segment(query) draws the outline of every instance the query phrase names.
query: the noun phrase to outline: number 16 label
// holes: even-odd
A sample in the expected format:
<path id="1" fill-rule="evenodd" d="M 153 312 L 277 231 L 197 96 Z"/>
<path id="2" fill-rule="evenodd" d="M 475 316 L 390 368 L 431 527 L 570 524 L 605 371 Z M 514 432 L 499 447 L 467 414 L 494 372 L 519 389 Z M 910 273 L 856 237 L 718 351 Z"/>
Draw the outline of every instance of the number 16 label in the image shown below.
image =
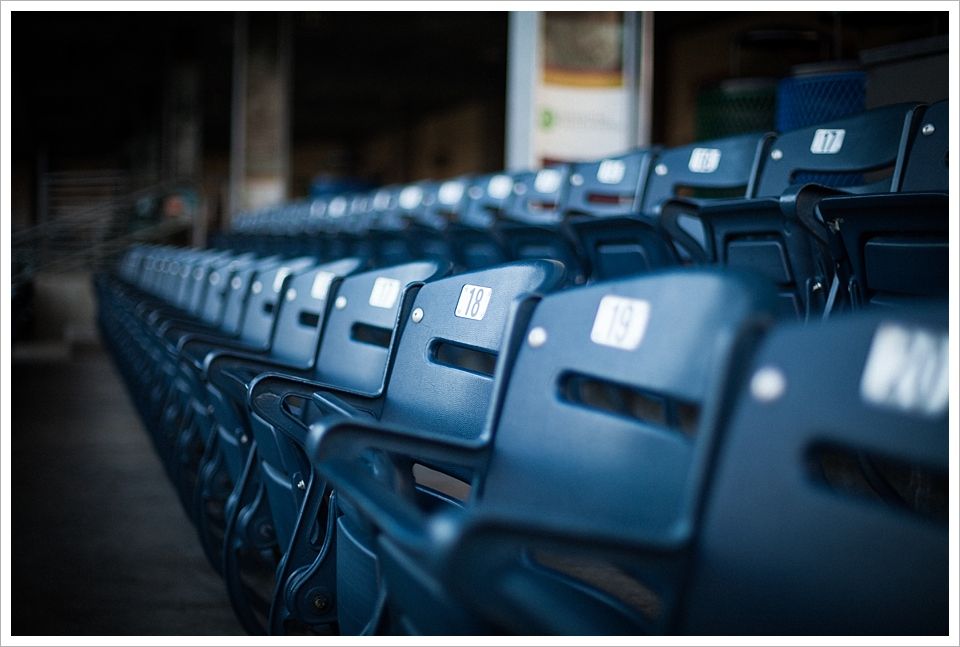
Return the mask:
<path id="1" fill-rule="evenodd" d="M 485 316 L 492 293 L 491 288 L 477 285 L 465 284 L 462 288 L 455 312 L 456 317 L 478 320 L 482 320 Z"/>
<path id="2" fill-rule="evenodd" d="M 591 333 L 591 341 L 597 344 L 627 350 L 634 350 L 640 345 L 646 330 L 650 312 L 650 305 L 648 301 L 608 295 L 602 298 L 599 305 Z"/>

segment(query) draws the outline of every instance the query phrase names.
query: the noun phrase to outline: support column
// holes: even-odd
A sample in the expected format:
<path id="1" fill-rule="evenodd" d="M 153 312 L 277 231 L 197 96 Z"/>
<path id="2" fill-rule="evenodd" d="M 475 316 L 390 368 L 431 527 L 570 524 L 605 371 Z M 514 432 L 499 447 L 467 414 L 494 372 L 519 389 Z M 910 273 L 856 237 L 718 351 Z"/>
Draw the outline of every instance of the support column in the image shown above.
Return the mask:
<path id="1" fill-rule="evenodd" d="M 290 75 L 292 48 L 292 26 L 289 14 L 258 13 L 253 20 L 245 13 L 238 13 L 235 22 L 230 162 L 230 217 L 242 211 L 284 202 L 289 194 L 291 109 L 291 86 Z"/>

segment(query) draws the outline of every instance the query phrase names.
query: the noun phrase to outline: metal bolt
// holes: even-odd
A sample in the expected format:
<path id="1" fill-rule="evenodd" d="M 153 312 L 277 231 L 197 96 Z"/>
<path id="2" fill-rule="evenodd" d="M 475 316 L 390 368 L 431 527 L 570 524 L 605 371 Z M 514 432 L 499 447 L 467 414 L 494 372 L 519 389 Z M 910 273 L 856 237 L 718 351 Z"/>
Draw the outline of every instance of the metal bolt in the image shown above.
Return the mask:
<path id="1" fill-rule="evenodd" d="M 584 181 L 582 174 L 576 173 L 571 175 L 570 180 L 571 185 L 576 186 L 581 186 Z"/>
<path id="2" fill-rule="evenodd" d="M 337 297 L 334 304 L 336 308 L 342 310 L 347 306 L 347 301 L 346 297 L 341 295 Z"/>
<path id="3" fill-rule="evenodd" d="M 300 479 L 297 483 L 296 485 L 299 490 L 305 490 L 306 488 L 306 484 L 304 480 Z"/>
<path id="4" fill-rule="evenodd" d="M 756 400 L 763 402 L 770 402 L 781 397 L 785 391 L 786 387 L 786 379 L 782 371 L 775 367 L 768 366 L 760 369 L 753 375 L 750 384 L 751 393 Z"/>
<path id="5" fill-rule="evenodd" d="M 414 323 L 419 323 L 423 319 L 424 313 L 422 309 L 418 307 L 413 310 L 412 315 L 412 319 Z"/>
<path id="6" fill-rule="evenodd" d="M 935 127 L 932 123 L 928 123 L 923 126 L 921 131 L 923 135 L 927 136 L 933 134 L 935 131 Z"/>
<path id="7" fill-rule="evenodd" d="M 526 188 L 525 184 L 521 183 L 516 183 L 513 188 L 514 193 L 518 195 L 522 195 L 526 193 Z"/>
<path id="8" fill-rule="evenodd" d="M 220 282 L 220 277 L 219 273 L 215 272 L 214 272 L 210 274 L 209 280 L 212 285 L 216 285 Z"/>
<path id="9" fill-rule="evenodd" d="M 812 291 L 817 292 L 823 289 L 823 285 L 821 281 L 816 281 L 812 286 Z"/>
<path id="10" fill-rule="evenodd" d="M 668 173 L 668 167 L 664 164 L 661 163 L 656 165 L 654 171 L 656 175 L 663 176 Z"/>
<path id="11" fill-rule="evenodd" d="M 778 160 L 782 159 L 783 155 L 783 154 L 782 150 L 778 149 L 773 149 L 770 154 L 772 160 Z"/>
<path id="12" fill-rule="evenodd" d="M 297 293 L 295 289 L 292 288 L 287 291 L 286 296 L 287 301 L 292 301 L 296 299 Z"/>
<path id="13" fill-rule="evenodd" d="M 234 277 L 231 281 L 231 285 L 230 283 L 232 289 L 236 290 L 240 288 L 242 284 L 242 280 L 238 277 Z"/>
<path id="14" fill-rule="evenodd" d="M 314 608 L 318 611 L 323 611 L 327 609 L 329 605 L 329 601 L 327 597 L 323 595 L 316 595 L 313 599 L 313 604 Z"/>
<path id="15" fill-rule="evenodd" d="M 547 331 L 542 327 L 539 326 L 532 329 L 528 335 L 528 342 L 531 347 L 538 348 L 544 345 L 547 340 Z"/>
<path id="16" fill-rule="evenodd" d="M 207 408 L 207 413 L 209 414 L 213 414 L 215 410 L 213 405 L 208 405 Z"/>
<path id="17" fill-rule="evenodd" d="M 248 440 L 248 438 L 245 434 L 240 437 L 240 443 L 243 444 L 247 444 Z"/>
<path id="18" fill-rule="evenodd" d="M 256 281 L 251 285 L 251 290 L 253 294 L 259 294 L 262 290 L 262 284 L 260 281 Z"/>

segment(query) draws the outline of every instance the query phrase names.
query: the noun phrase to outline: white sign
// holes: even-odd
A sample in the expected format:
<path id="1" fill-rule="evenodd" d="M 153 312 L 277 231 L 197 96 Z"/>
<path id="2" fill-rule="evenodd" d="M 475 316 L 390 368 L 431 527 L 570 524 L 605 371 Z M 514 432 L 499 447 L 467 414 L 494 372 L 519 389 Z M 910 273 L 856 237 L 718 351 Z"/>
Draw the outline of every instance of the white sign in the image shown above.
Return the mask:
<path id="1" fill-rule="evenodd" d="M 590 337 L 595 344 L 633 351 L 640 345 L 644 336 L 650 316 L 650 305 L 648 301 L 610 295 L 601 298 Z"/>
<path id="2" fill-rule="evenodd" d="M 621 182 L 625 175 L 626 165 L 622 160 L 616 159 L 606 159 L 601 161 L 597 171 L 596 177 L 599 182 L 603 184 L 617 184 Z"/>
<path id="3" fill-rule="evenodd" d="M 396 302 L 401 289 L 401 285 L 399 280 L 387 277 L 377 277 L 371 292 L 368 302 L 370 306 L 387 309 L 392 308 Z"/>
<path id="4" fill-rule="evenodd" d="M 688 162 L 688 168 L 691 172 L 698 173 L 712 173 L 716 171 L 719 166 L 721 155 L 720 149 L 706 148 L 694 148 Z"/>
<path id="5" fill-rule="evenodd" d="M 326 271 L 318 271 L 314 279 L 311 289 L 311 298 L 318 300 L 325 300 L 328 295 L 329 289 L 335 277 L 334 273 Z"/>
<path id="6" fill-rule="evenodd" d="M 816 154 L 836 154 L 841 150 L 845 135 L 845 129 L 816 129 L 810 148 L 810 152 Z"/>
<path id="7" fill-rule="evenodd" d="M 482 320 L 485 316 L 492 294 L 492 289 L 488 287 L 466 284 L 462 288 L 460 295 L 455 311 L 455 316 L 475 320 Z"/>
<path id="8" fill-rule="evenodd" d="M 909 413 L 937 416 L 946 413 L 949 401 L 949 345 L 947 336 L 916 328 L 910 328 L 897 324 L 883 324 L 876 330 L 861 380 L 860 387 L 861 396 L 868 403 Z"/>

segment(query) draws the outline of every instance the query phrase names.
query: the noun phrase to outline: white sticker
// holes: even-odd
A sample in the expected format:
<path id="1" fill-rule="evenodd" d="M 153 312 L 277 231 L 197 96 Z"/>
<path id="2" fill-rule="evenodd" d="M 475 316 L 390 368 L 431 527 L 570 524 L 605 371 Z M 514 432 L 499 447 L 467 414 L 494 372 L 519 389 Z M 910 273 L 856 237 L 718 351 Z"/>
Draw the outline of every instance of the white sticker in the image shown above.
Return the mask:
<path id="1" fill-rule="evenodd" d="M 341 196 L 336 196 L 330 203 L 328 211 L 329 215 L 335 218 L 343 216 L 346 212 L 348 204 L 346 199 Z"/>
<path id="2" fill-rule="evenodd" d="M 561 173 L 555 169 L 543 169 L 537 172 L 534 183 L 535 190 L 540 193 L 551 193 L 555 192 L 560 188 L 561 182 Z"/>
<path id="3" fill-rule="evenodd" d="M 810 148 L 810 152 L 816 154 L 836 154 L 841 150 L 845 135 L 845 129 L 816 129 Z"/>
<path id="4" fill-rule="evenodd" d="M 469 284 L 465 284 L 462 289 L 455 311 L 457 317 L 481 321 L 485 316 L 492 294 L 492 289 L 488 287 L 480 286 Z"/>
<path id="5" fill-rule="evenodd" d="M 290 274 L 290 269 L 286 267 L 282 267 L 277 270 L 273 283 L 273 291 L 278 292 L 281 290 L 284 279 Z"/>
<path id="6" fill-rule="evenodd" d="M 314 279 L 311 289 L 311 298 L 318 300 L 326 300 L 331 284 L 335 277 L 334 273 L 326 271 L 318 271 Z"/>
<path id="7" fill-rule="evenodd" d="M 442 184 L 438 192 L 438 198 L 440 202 L 445 205 L 454 205 L 461 199 L 464 189 L 463 183 L 459 181 L 447 181 Z"/>
<path id="8" fill-rule="evenodd" d="M 694 148 L 688 162 L 688 169 L 694 173 L 713 173 L 718 168 L 721 157 L 721 150 L 712 148 Z"/>
<path id="9" fill-rule="evenodd" d="M 510 195 L 513 187 L 513 181 L 509 176 L 503 175 L 496 175 L 489 180 L 487 188 L 488 195 L 496 199 L 504 199 Z"/>
<path id="10" fill-rule="evenodd" d="M 373 208 L 378 211 L 383 211 L 387 209 L 390 203 L 390 193 L 385 190 L 381 190 L 374 195 L 372 203 Z"/>
<path id="11" fill-rule="evenodd" d="M 402 190 L 399 196 L 399 204 L 402 209 L 408 210 L 416 208 L 422 202 L 423 192 L 421 188 L 417 186 L 408 186 Z"/>
<path id="12" fill-rule="evenodd" d="M 646 330 L 650 313 L 650 303 L 643 300 L 607 295 L 601 299 L 594 322 L 590 338 L 596 344 L 627 350 L 634 350 L 640 345 Z"/>
<path id="13" fill-rule="evenodd" d="M 371 292 L 369 299 L 369 305 L 380 308 L 388 309 L 393 307 L 397 300 L 401 287 L 400 281 L 387 277 L 377 277 Z"/>
<path id="14" fill-rule="evenodd" d="M 883 407 L 897 409 L 903 412 L 937 416 L 946 412 L 949 401 L 949 344 L 947 336 L 896 324 L 883 324 L 876 330 L 860 384 L 861 395 L 866 402 Z"/>
<path id="15" fill-rule="evenodd" d="M 596 174 L 596 177 L 599 182 L 605 184 L 616 184 L 622 181 L 625 175 L 626 167 L 625 163 L 621 160 L 617 159 L 606 159 L 601 161 Z"/>

